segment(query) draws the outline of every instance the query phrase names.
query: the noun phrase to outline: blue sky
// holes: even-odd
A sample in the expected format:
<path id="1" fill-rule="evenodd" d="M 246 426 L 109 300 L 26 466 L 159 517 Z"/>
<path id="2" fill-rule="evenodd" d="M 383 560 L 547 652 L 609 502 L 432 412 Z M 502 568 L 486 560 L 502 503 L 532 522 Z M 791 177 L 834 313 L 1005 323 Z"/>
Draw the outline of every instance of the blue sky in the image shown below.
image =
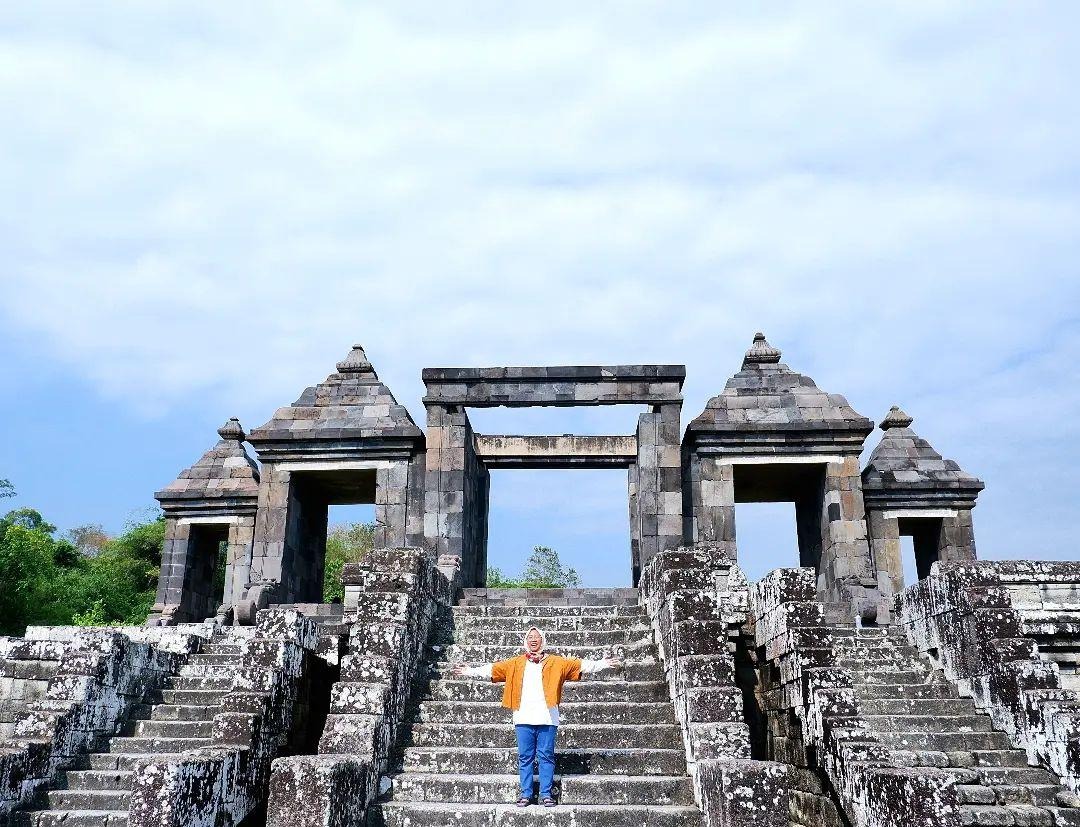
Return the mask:
<path id="1" fill-rule="evenodd" d="M 363 342 L 384 380 L 422 422 L 420 368 L 435 365 L 673 362 L 688 365 L 684 424 L 722 387 L 758 328 L 783 350 L 785 361 L 876 420 L 895 402 L 909 410 L 921 435 L 988 483 L 975 516 L 979 550 L 986 557 L 1076 558 L 1080 311 L 1080 56 L 1074 46 L 1080 11 L 1073 3 L 776 3 L 766 11 L 719 3 L 549 3 L 516 10 L 502 4 L 216 3 L 44 3 L 0 7 L 0 380 L 4 414 L 0 474 L 62 528 L 96 521 L 115 531 L 214 440 L 214 428 L 232 414 L 252 428 L 328 373 L 354 340 Z M 625 478 L 611 473 L 495 476 L 492 560 L 512 569 L 534 543 L 554 545 L 595 584 L 626 577 Z M 630 432 L 633 411 L 500 413 L 477 418 L 479 430 Z M 793 541 L 784 512 L 739 515 L 740 545 L 752 571 L 793 563 Z"/>

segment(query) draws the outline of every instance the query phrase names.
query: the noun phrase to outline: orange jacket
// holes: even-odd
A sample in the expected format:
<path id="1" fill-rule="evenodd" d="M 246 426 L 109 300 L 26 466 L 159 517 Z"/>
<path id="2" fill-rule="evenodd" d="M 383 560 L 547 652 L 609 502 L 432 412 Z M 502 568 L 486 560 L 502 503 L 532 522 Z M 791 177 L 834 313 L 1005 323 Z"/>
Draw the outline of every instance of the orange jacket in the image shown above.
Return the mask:
<path id="1" fill-rule="evenodd" d="M 549 654 L 542 660 L 542 681 L 545 697 L 548 707 L 557 707 L 561 700 L 561 693 L 563 685 L 567 680 L 576 681 L 581 677 L 582 660 Z M 502 703 L 504 707 L 516 711 L 520 708 L 525 665 L 528 658 L 523 654 L 510 659 L 494 663 L 492 667 L 492 683 L 505 682 Z"/>

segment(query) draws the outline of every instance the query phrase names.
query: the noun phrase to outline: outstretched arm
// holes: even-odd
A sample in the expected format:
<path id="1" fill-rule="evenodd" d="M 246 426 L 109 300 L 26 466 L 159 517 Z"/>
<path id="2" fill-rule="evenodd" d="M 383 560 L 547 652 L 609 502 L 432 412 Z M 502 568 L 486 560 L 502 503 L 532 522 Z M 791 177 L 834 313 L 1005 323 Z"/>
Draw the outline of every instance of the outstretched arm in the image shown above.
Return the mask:
<path id="1" fill-rule="evenodd" d="M 585 674 L 590 674 L 611 668 L 620 668 L 623 662 L 614 658 L 605 658 L 599 660 L 581 659 L 580 673 Z"/>
<path id="2" fill-rule="evenodd" d="M 480 678 L 491 680 L 493 664 L 481 664 L 476 666 L 472 666 L 465 664 L 459 664 L 454 667 L 453 672 L 454 676 L 459 678 L 463 677 Z"/>

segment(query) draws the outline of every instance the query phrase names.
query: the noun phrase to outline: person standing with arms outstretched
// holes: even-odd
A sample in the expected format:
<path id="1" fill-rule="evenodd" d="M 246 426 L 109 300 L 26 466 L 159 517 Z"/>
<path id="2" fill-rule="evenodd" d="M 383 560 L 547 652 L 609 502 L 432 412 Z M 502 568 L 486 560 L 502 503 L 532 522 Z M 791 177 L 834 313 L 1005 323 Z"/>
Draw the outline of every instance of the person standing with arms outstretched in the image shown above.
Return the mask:
<path id="1" fill-rule="evenodd" d="M 486 678 L 496 683 L 505 683 L 501 705 L 511 710 L 517 738 L 520 790 L 517 806 L 524 807 L 531 803 L 533 782 L 533 762 L 538 764 L 540 787 L 540 803 L 547 808 L 556 806 L 552 791 L 555 762 L 555 747 L 562 687 L 566 680 L 577 681 L 583 675 L 621 666 L 621 661 L 609 658 L 595 660 L 568 658 L 546 653 L 546 640 L 543 632 L 534 626 L 527 630 L 523 643 L 523 654 L 507 660 L 478 666 L 459 665 L 453 670 L 456 677 Z"/>

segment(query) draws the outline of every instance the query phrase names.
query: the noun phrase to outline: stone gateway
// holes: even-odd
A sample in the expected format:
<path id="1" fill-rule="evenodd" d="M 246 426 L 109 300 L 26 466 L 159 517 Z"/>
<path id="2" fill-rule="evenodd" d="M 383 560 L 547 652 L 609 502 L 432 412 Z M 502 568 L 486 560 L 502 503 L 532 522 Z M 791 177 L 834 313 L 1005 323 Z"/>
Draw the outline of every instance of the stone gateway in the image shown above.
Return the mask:
<path id="1" fill-rule="evenodd" d="M 781 352 L 758 333 L 726 386 L 682 430 L 683 365 L 425 368 L 424 428 L 396 400 L 359 345 L 330 374 L 248 434 L 235 418 L 223 425 L 213 446 L 156 495 L 167 521 L 160 580 L 151 616 L 142 627 L 30 627 L 22 638 L 0 638 L 0 812 L 9 823 L 38 827 L 819 827 L 1080 827 L 1080 563 L 977 560 L 972 516 L 983 482 L 934 450 L 897 406 L 879 422 L 883 435 L 864 466 L 859 461 L 874 422 L 781 361 Z M 624 468 L 627 476 L 626 570 L 633 588 L 487 589 L 489 471 L 502 468 Z M 503 690 L 481 666 L 523 657 L 540 687 L 541 650 L 521 652 L 523 635 L 535 625 L 558 663 L 587 664 L 563 689 L 550 725 L 528 719 L 538 731 L 558 725 L 553 778 L 547 752 L 529 791 L 529 766 L 521 766 Z M 633 405 L 640 409 L 634 433 L 602 436 L 479 434 L 469 420 L 470 407 Z M 799 560 L 750 583 L 739 565 L 735 510 L 739 502 L 792 502 Z M 357 502 L 375 506 L 374 549 L 342 571 L 343 602 L 323 603 L 328 508 Z M 905 537 L 914 551 L 915 582 L 904 582 Z"/>

